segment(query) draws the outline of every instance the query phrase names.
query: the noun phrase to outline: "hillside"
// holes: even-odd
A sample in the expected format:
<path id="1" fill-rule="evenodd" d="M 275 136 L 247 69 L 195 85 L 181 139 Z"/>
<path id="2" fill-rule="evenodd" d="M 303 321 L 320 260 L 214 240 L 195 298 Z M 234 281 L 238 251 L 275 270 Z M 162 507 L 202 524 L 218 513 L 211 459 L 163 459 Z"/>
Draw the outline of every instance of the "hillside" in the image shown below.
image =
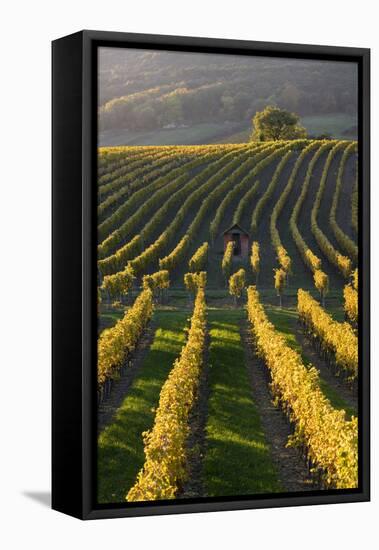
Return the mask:
<path id="1" fill-rule="evenodd" d="M 267 105 L 272 104 L 297 113 L 304 119 L 310 135 L 318 135 L 328 131 L 336 138 L 356 138 L 357 95 L 357 76 L 354 65 L 319 61 L 199 54 L 193 55 L 189 53 L 128 50 L 105 48 L 100 50 L 99 67 L 99 113 L 100 145 L 127 145 L 216 143 L 226 139 L 233 143 L 231 136 L 249 131 L 253 115 Z"/>
<path id="2" fill-rule="evenodd" d="M 209 267 L 210 274 L 209 287 L 222 288 L 221 260 L 223 252 L 222 232 L 236 221 L 250 234 L 250 241 L 257 240 L 262 248 L 261 271 L 261 285 L 265 288 L 272 288 L 272 270 L 277 265 L 275 249 L 270 236 L 270 221 L 273 209 L 280 198 L 298 159 L 302 155 L 301 163 L 294 174 L 293 183 L 277 221 L 277 229 L 283 244 L 292 258 L 293 274 L 290 279 L 290 287 L 312 288 L 312 271 L 306 267 L 291 232 L 288 213 L 292 212 L 303 186 L 310 160 L 322 149 L 313 168 L 310 183 L 297 222 L 299 230 L 306 243 L 321 260 L 332 290 L 341 290 L 343 281 L 341 270 L 325 255 L 311 227 L 310 210 L 313 205 L 328 154 L 333 150 L 333 158 L 327 174 L 325 189 L 322 194 L 318 220 L 321 229 L 335 248 L 345 254 L 336 239 L 329 221 L 330 208 L 335 190 L 335 178 L 343 153 L 349 142 L 317 142 L 303 141 L 299 143 L 284 142 L 243 145 L 229 145 L 189 147 L 139 147 L 105 148 L 100 151 L 99 187 L 99 268 L 104 276 L 122 270 L 130 260 L 139 276 L 157 270 L 160 260 L 171 253 L 185 236 L 190 236 L 184 250 L 179 252 L 171 270 L 172 285 L 183 287 L 182 277 L 187 268 L 186 263 L 203 241 L 210 242 Z M 352 150 L 347 159 L 338 202 L 337 221 L 343 232 L 356 244 L 356 236 L 351 225 L 351 210 L 345 206 L 351 204 L 351 196 L 356 174 L 356 153 Z M 277 177 L 277 181 L 270 185 L 276 168 L 287 151 L 292 151 Z M 252 219 L 263 196 L 264 201 L 256 227 L 252 228 Z M 247 201 L 239 215 L 235 215 L 238 207 L 243 199 Z M 141 236 L 139 245 L 129 246 L 137 235 Z M 163 240 L 158 239 L 170 227 L 170 236 Z M 217 224 L 213 223 L 211 240 L 210 225 L 216 216 Z M 204 214 L 199 214 L 200 205 L 205 205 Z M 250 188 L 254 185 L 255 193 L 249 195 Z M 159 241 L 159 248 L 152 248 Z M 133 216 L 128 215 L 132 207 Z"/>

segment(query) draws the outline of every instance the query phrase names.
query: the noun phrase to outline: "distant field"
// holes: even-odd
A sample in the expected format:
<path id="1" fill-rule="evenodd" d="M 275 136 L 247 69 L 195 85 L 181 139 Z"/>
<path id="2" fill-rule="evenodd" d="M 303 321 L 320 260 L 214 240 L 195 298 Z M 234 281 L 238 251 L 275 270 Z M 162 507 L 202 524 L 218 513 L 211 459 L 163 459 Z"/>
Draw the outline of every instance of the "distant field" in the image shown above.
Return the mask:
<path id="1" fill-rule="evenodd" d="M 183 128 L 163 129 L 151 131 L 107 130 L 99 133 L 99 146 L 138 145 L 191 145 L 211 143 L 243 143 L 248 141 L 251 131 L 250 125 L 245 123 L 226 123 L 222 124 L 214 123 L 205 123 Z M 303 117 L 300 122 L 308 131 L 308 133 L 315 136 L 326 133 L 337 139 L 356 139 L 356 133 L 352 130 L 358 123 L 354 116 L 342 113 L 332 114 Z"/>
<path id="2" fill-rule="evenodd" d="M 352 129 L 357 126 L 357 121 L 355 117 L 351 115 L 342 113 L 334 113 L 336 114 L 321 115 L 304 117 L 301 119 L 301 123 L 307 130 L 310 135 L 319 135 L 325 133 L 329 133 L 333 137 L 337 139 L 350 138 L 356 139 L 357 133 Z"/>
<path id="3" fill-rule="evenodd" d="M 163 129 L 148 132 L 144 131 L 139 132 L 126 130 L 108 130 L 100 133 L 99 142 L 99 146 L 136 145 L 184 145 L 214 143 L 230 141 L 230 136 L 244 129 L 244 125 L 232 123 L 218 124 L 205 123 L 183 128 Z M 236 142 L 246 141 L 246 139 L 242 139 Z"/>

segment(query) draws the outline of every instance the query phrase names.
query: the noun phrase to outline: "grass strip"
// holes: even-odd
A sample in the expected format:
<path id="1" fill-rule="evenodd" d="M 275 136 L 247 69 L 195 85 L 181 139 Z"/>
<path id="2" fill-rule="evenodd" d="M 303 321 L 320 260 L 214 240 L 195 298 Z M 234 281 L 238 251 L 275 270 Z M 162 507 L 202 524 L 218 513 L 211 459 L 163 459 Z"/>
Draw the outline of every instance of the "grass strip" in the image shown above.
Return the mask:
<path id="1" fill-rule="evenodd" d="M 279 492 L 280 487 L 270 454 L 262 429 L 259 415 L 253 400 L 238 323 L 247 316 L 242 308 L 237 310 L 211 310 L 208 315 L 210 334 L 210 344 L 208 357 L 210 393 L 208 408 L 208 418 L 206 426 L 206 448 L 204 460 L 204 477 L 207 496 L 251 495 L 252 494 Z"/>

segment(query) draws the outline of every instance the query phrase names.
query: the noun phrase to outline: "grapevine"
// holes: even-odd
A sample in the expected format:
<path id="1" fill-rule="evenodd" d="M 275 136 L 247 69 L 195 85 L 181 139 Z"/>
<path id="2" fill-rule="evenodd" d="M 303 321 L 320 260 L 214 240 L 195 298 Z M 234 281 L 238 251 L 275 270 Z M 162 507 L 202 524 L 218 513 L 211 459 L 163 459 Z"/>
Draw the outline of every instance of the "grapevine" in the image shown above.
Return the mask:
<path id="1" fill-rule="evenodd" d="M 151 430 L 143 434 L 144 442 L 145 462 L 137 477 L 136 483 L 129 491 L 126 498 L 129 502 L 134 501 L 150 501 L 176 498 L 179 489 L 188 478 L 188 452 L 186 444 L 189 433 L 189 415 L 196 401 L 200 375 L 203 366 L 206 334 L 206 309 L 204 289 L 200 287 L 197 292 L 187 343 L 182 349 L 180 356 L 175 362 L 171 372 L 161 391 L 158 408 L 156 412 L 154 424 Z"/>
<path id="2" fill-rule="evenodd" d="M 295 427 L 295 432 L 288 443 L 302 447 L 314 469 L 319 472 L 326 487 L 335 488 L 353 488 L 358 486 L 358 424 L 355 416 L 349 421 L 345 420 L 345 410 L 335 410 L 320 389 L 318 372 L 314 367 L 308 368 L 304 366 L 301 356 L 293 349 L 289 347 L 284 337 L 278 333 L 268 320 L 255 287 L 248 287 L 248 315 L 258 356 L 262 358 L 271 375 L 271 389 L 276 400 Z"/>
<path id="3" fill-rule="evenodd" d="M 347 323 L 339 323 L 332 318 L 308 292 L 299 289 L 298 294 L 298 308 L 299 318 L 305 330 L 309 336 L 317 345 L 319 352 L 323 354 L 330 362 L 333 360 L 338 368 L 347 374 L 352 379 L 356 379 L 358 372 L 358 340 L 351 326 Z"/>
<path id="4" fill-rule="evenodd" d="M 205 268 L 207 262 L 208 256 L 208 252 L 209 246 L 207 242 L 204 242 L 196 251 L 189 261 L 188 264 L 190 271 L 194 272 L 198 272 Z"/>
<path id="5" fill-rule="evenodd" d="M 336 213 L 339 201 L 340 191 L 341 193 L 343 175 L 346 163 L 350 155 L 357 151 L 357 142 L 352 142 L 344 151 L 339 166 L 334 194 L 329 218 L 330 224 L 338 243 L 348 254 L 352 261 L 357 262 L 358 258 L 358 250 L 357 246 L 342 230 L 338 224 L 336 218 Z"/>
<path id="6" fill-rule="evenodd" d="M 257 286 L 258 282 L 260 269 L 260 247 L 258 242 L 254 241 L 252 244 L 251 251 L 250 261 L 253 273 L 255 274 L 255 278 L 256 284 Z"/>
<path id="7" fill-rule="evenodd" d="M 98 341 L 98 360 L 97 365 L 98 379 L 98 383 L 100 391 L 104 391 L 104 385 L 109 381 L 118 376 L 119 372 L 134 350 L 144 330 L 152 315 L 153 307 L 152 293 L 150 289 L 144 289 L 136 299 L 133 305 L 126 313 L 123 318 L 116 323 L 116 325 L 109 329 L 105 329 L 101 334 Z"/>
<path id="8" fill-rule="evenodd" d="M 322 196 L 325 188 L 328 172 L 332 161 L 337 152 L 346 146 L 346 142 L 340 141 L 334 146 L 329 153 L 326 161 L 323 170 L 319 186 L 311 213 L 311 229 L 320 248 L 331 263 L 337 267 L 345 278 L 349 277 L 352 267 L 350 259 L 337 251 L 335 249 L 320 228 L 317 221 L 317 216 L 320 206 Z"/>

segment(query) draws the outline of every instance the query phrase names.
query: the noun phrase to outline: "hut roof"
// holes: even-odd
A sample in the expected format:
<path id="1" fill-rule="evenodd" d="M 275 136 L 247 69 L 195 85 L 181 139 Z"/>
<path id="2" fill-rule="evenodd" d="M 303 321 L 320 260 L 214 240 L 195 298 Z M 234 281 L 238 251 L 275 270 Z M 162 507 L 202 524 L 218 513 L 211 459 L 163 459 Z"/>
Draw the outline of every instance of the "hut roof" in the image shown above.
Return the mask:
<path id="1" fill-rule="evenodd" d="M 232 232 L 237 230 L 246 235 L 249 236 L 248 232 L 243 229 L 239 224 L 233 224 L 232 226 L 226 229 L 223 233 L 223 235 L 227 234 L 228 233 L 232 233 Z"/>

